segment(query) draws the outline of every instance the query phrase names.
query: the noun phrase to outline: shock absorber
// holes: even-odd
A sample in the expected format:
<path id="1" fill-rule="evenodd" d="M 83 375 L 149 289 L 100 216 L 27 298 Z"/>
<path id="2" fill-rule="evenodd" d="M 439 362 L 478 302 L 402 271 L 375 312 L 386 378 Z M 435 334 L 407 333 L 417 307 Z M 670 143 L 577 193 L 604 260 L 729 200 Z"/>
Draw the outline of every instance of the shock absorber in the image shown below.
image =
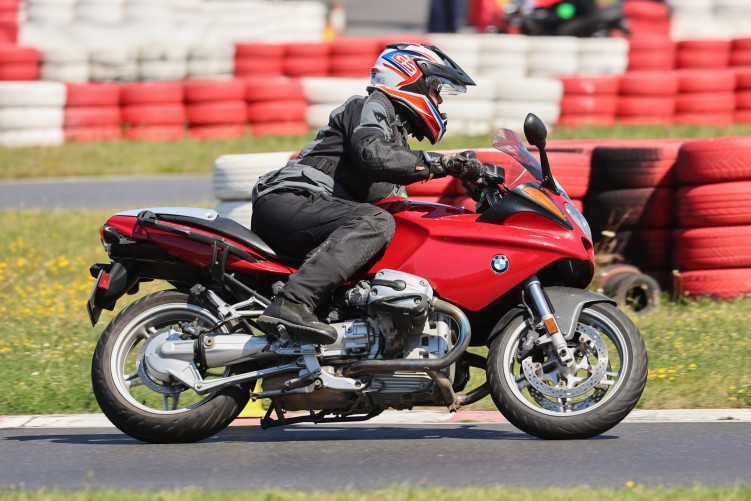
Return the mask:
<path id="1" fill-rule="evenodd" d="M 545 332 L 549 335 L 554 348 L 559 357 L 561 363 L 567 367 L 571 367 L 575 361 L 573 356 L 567 345 L 566 341 L 555 319 L 553 310 L 547 298 L 537 277 L 534 275 L 525 282 L 523 291 L 526 297 L 530 299 L 531 303 L 540 319 Z"/>

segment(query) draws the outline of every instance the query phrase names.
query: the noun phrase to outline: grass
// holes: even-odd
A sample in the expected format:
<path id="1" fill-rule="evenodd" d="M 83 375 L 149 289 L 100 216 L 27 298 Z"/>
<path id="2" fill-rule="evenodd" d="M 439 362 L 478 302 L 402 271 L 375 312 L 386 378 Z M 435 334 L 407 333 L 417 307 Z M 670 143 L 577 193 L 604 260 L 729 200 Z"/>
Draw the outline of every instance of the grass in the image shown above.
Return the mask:
<path id="1" fill-rule="evenodd" d="M 99 412 L 90 385 L 90 360 L 99 335 L 113 315 L 106 311 L 96 329 L 90 326 L 84 306 L 93 283 L 87 268 L 94 262 L 106 262 L 107 257 L 99 242 L 98 228 L 110 213 L 100 212 L 13 212 L 0 212 L 3 224 L 0 228 L 0 337 L 0 415 Z M 671 408 L 738 408 L 751 406 L 751 372 L 747 369 L 751 354 L 751 328 L 747 321 L 751 298 L 728 302 L 702 301 L 665 302 L 657 312 L 633 318 L 645 337 L 650 358 L 649 381 L 639 407 L 652 409 Z M 492 402 L 486 398 L 469 409 L 494 409 Z"/>
<path id="2" fill-rule="evenodd" d="M 297 151 L 316 134 L 312 132 L 305 136 L 288 137 L 253 138 L 249 136 L 234 140 L 211 140 L 207 141 L 188 139 L 177 142 L 137 142 L 125 141 L 110 143 L 79 144 L 71 143 L 58 147 L 10 149 L 0 148 L 0 179 L 14 179 L 48 177 L 187 173 L 211 173 L 215 159 L 224 154 L 265 152 L 272 151 Z M 743 135 L 751 135 L 751 125 L 737 125 L 726 128 L 686 126 L 660 127 L 583 127 L 574 129 L 561 127 L 552 129 L 548 139 L 616 139 L 686 138 Z M 489 147 L 492 137 L 488 136 L 456 136 L 444 138 L 436 147 L 425 141 L 411 143 L 414 149 L 453 149 Z"/>
<path id="3" fill-rule="evenodd" d="M 257 490 L 242 492 L 211 491 L 200 489 L 186 489 L 145 493 L 136 491 L 91 489 L 77 492 L 42 491 L 30 492 L 20 489 L 0 490 L 0 501 L 118 501 L 125 499 L 136 501 L 158 499 L 162 501 L 222 501 L 230 498 L 258 501 L 359 501 L 388 499 L 392 501 L 431 501 L 437 499 L 448 501 L 495 500 L 533 501 L 541 499 L 549 501 L 574 501 L 582 499 L 612 499 L 622 501 L 703 501 L 707 499 L 715 499 L 727 501 L 744 501 L 751 498 L 751 485 L 742 485 L 727 487 L 707 487 L 699 485 L 682 488 L 648 487 L 629 481 L 626 486 L 619 488 L 594 488 L 590 487 L 560 488 L 518 488 L 502 487 L 480 488 L 474 487 L 454 488 L 405 485 L 369 490 L 349 490 L 325 492 L 319 491 Z"/>

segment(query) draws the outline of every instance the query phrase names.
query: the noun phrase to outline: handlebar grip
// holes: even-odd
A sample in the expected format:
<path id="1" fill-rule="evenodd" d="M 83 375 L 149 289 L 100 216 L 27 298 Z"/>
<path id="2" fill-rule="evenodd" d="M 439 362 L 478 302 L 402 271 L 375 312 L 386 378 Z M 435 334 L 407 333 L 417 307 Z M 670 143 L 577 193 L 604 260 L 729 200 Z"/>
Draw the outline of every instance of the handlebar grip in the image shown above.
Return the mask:
<path id="1" fill-rule="evenodd" d="M 460 172 L 462 169 L 463 162 L 458 159 L 454 158 L 452 158 L 447 162 L 446 169 L 450 172 Z"/>

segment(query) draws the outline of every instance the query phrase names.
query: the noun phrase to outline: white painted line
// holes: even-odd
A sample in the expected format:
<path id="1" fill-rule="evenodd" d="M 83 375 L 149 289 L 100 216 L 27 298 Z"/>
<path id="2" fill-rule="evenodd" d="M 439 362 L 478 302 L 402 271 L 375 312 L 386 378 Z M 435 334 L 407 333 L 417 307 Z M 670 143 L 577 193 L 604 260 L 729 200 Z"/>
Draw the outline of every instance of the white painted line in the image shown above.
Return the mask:
<path id="1" fill-rule="evenodd" d="M 681 409 L 679 410 L 635 410 L 622 422 L 627 423 L 706 423 L 713 422 L 720 423 L 751 422 L 751 409 Z M 387 411 L 367 422 L 374 424 L 397 424 L 414 425 L 480 423 L 506 423 L 505 419 L 499 412 L 489 411 L 460 411 L 453 414 L 440 410 L 419 410 L 415 411 Z M 21 428 L 109 428 L 114 427 L 103 414 L 70 414 L 66 415 L 36 415 L 0 416 L 0 429 Z M 259 419 L 236 419 L 232 425 L 259 425 Z"/>

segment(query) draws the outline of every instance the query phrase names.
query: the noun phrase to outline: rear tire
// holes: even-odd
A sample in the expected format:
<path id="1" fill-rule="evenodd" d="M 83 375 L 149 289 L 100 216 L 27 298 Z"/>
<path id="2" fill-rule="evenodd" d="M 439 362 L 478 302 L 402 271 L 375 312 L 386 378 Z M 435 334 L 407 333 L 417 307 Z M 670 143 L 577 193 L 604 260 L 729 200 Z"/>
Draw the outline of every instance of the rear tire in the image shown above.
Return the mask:
<path id="1" fill-rule="evenodd" d="M 196 395 L 192 390 L 176 385 L 165 389 L 174 388 L 176 392 L 167 397 L 145 386 L 137 370 L 136 355 L 148 335 L 156 330 L 175 325 L 179 322 L 198 320 L 199 324 L 212 324 L 218 322 L 213 313 L 192 302 L 186 293 L 175 291 L 161 291 L 141 298 L 120 312 L 105 329 L 97 345 L 92 362 L 92 383 L 95 396 L 103 412 L 116 427 L 131 437 L 150 443 L 186 443 L 199 441 L 214 435 L 230 424 L 242 410 L 249 400 L 249 382 L 242 387 L 232 386 L 205 396 Z M 184 407 L 176 408 L 180 400 L 189 404 Z M 171 397 L 173 409 L 168 409 Z M 160 399 L 163 407 L 157 409 Z M 232 371 L 225 370 L 225 375 Z"/>
<path id="2" fill-rule="evenodd" d="M 579 397 L 570 399 L 566 410 L 564 399 L 553 399 L 538 391 L 536 397 L 520 378 L 524 377 L 515 358 L 520 339 L 530 331 L 522 316 L 514 318 L 493 341 L 488 358 L 487 376 L 494 402 L 503 415 L 515 426 L 526 433 L 545 439 L 581 439 L 593 437 L 603 433 L 616 425 L 627 416 L 637 403 L 645 386 L 647 375 L 647 352 L 640 334 L 628 317 L 610 304 L 596 304 L 585 307 L 580 314 L 577 329 L 592 336 L 595 331 L 601 339 L 608 339 L 608 374 L 598 381 L 608 380 L 607 390 L 593 388 Z M 529 356 L 544 366 L 549 360 L 545 361 L 539 347 Z M 584 377 L 573 389 L 586 385 L 590 378 Z M 544 375 L 549 376 L 556 372 L 555 368 Z M 556 390 L 555 385 L 544 390 Z M 569 343 L 569 347 L 575 347 L 577 343 Z M 596 365 L 590 357 L 589 365 Z M 614 357 L 618 357 L 618 362 L 614 363 Z"/>

